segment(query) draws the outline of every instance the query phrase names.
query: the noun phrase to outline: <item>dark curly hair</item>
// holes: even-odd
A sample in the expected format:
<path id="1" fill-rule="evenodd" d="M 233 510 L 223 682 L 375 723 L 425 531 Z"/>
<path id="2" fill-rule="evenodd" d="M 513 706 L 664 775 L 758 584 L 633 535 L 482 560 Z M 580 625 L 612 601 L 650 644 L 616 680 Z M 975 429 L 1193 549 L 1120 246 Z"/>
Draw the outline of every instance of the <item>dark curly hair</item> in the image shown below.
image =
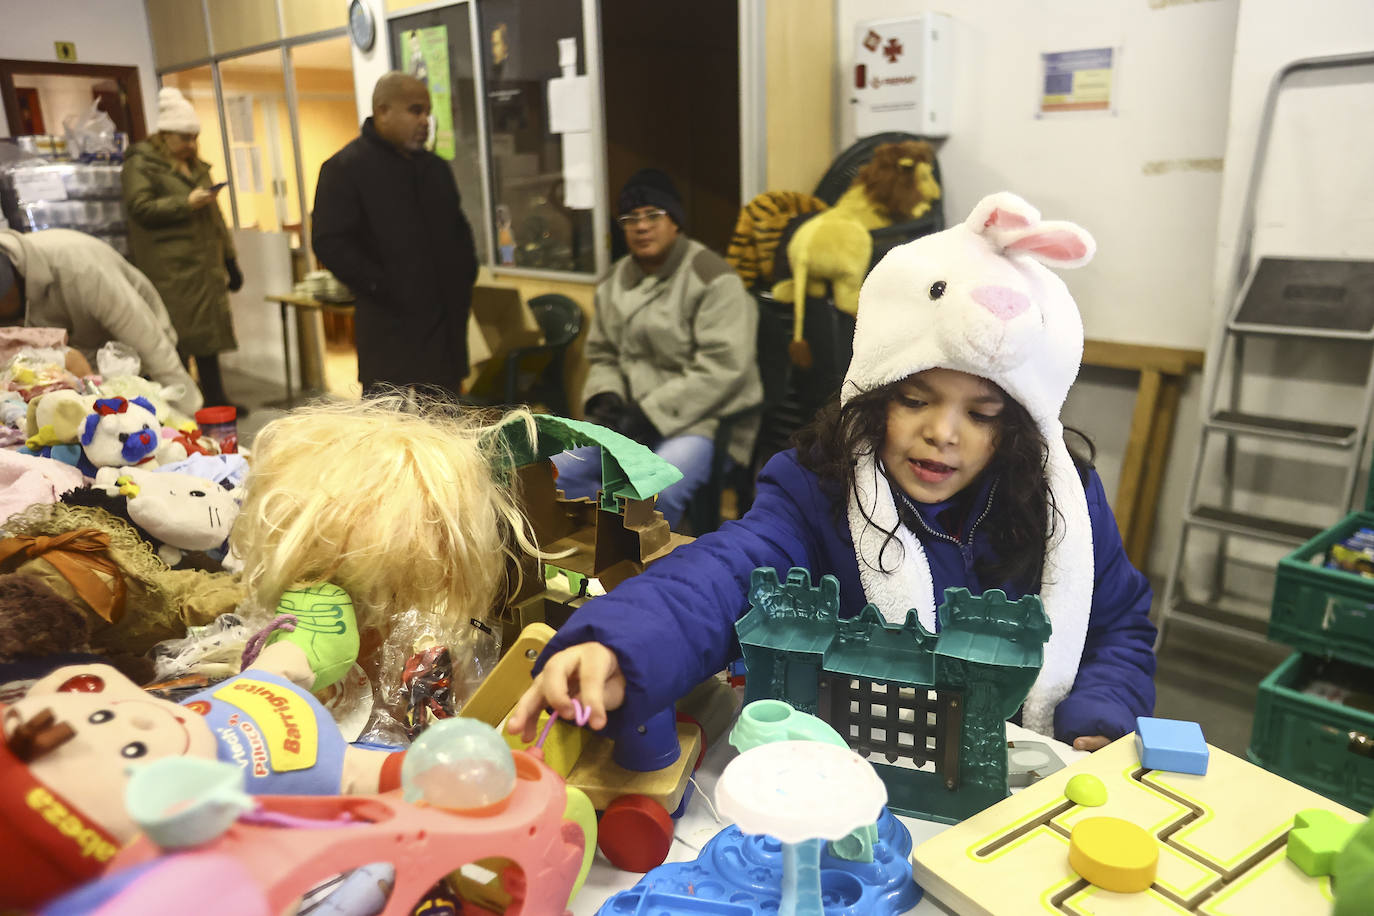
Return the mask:
<path id="1" fill-rule="evenodd" d="M 1045 439 L 1026 409 L 994 384 L 1005 403 L 998 420 L 994 457 L 983 474 L 994 474 L 1003 482 L 979 532 L 992 539 L 992 558 L 980 559 L 974 569 L 984 584 L 1013 583 L 1026 593 L 1039 592 L 1047 537 L 1063 520 L 1054 506 L 1046 475 L 1048 451 Z M 817 475 L 839 525 L 846 524 L 848 500 L 856 494 L 855 468 L 859 456 L 875 454 L 886 438 L 887 408 L 903 382 L 899 381 L 858 394 L 841 407 L 837 396 L 792 438 L 801 464 Z M 1083 444 L 1078 449 L 1070 444 L 1070 452 L 1082 475 L 1092 464 L 1096 450 L 1086 434 L 1069 429 Z M 896 530 L 887 531 L 880 557 L 886 554 L 887 545 L 896 543 Z M 879 462 L 880 473 L 887 474 Z"/>

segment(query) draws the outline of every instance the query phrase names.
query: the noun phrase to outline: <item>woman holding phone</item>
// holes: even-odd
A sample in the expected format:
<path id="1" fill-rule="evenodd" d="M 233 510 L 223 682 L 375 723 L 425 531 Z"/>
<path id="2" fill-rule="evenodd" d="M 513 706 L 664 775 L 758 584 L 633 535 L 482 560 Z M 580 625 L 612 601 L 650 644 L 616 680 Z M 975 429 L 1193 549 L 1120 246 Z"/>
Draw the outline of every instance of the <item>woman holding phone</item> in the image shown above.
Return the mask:
<path id="1" fill-rule="evenodd" d="M 165 303 L 178 336 L 178 350 L 184 363 L 193 356 L 206 406 L 230 405 L 221 377 L 217 354 L 237 348 L 227 293 L 240 289 L 243 283 L 231 237 L 215 199 L 225 183 L 212 183 L 209 165 L 198 157 L 199 118 L 190 102 L 175 88 L 163 87 L 158 96 L 157 134 L 129 149 L 122 172 L 123 199 L 128 223 L 133 262 L 153 283 Z"/>

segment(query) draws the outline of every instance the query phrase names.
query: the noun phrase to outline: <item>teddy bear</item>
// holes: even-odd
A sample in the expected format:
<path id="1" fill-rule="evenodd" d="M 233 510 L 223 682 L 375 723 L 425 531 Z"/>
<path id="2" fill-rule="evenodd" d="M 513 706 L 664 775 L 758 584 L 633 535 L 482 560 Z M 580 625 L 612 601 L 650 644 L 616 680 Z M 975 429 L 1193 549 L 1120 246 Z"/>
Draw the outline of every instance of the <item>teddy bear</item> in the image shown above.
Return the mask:
<path id="1" fill-rule="evenodd" d="M 133 465 L 155 467 L 157 463 L 156 452 L 161 442 L 160 428 L 155 409 L 149 400 L 139 397 L 132 400 L 121 397 L 96 399 L 81 428 L 80 439 L 85 459 L 92 468 Z M 93 470 L 86 476 L 94 476 Z"/>

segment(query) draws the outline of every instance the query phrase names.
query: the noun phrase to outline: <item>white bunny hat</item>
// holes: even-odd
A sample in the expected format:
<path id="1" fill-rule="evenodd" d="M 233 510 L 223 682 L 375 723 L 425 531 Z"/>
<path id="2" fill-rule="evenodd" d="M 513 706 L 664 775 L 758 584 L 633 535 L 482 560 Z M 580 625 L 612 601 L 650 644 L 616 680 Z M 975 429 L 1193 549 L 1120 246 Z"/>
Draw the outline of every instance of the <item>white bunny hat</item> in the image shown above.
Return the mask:
<path id="1" fill-rule="evenodd" d="M 1052 735 L 1054 709 L 1073 686 L 1082 652 L 1092 597 L 1094 563 L 1090 521 L 1083 486 L 1064 442 L 1059 412 L 1081 364 L 1084 331 L 1078 309 L 1065 284 L 1046 265 L 1063 268 L 1085 265 L 1096 251 L 1092 236 L 1071 222 L 1042 222 L 1038 211 L 1013 193 L 1003 192 L 984 197 L 962 224 L 895 248 L 874 268 L 862 287 L 852 360 L 842 390 L 842 400 L 931 368 L 954 369 L 991 380 L 1027 409 L 1049 447 L 1046 475 L 1061 521 L 1046 548 L 1040 597 L 1053 625 L 1042 669 L 1022 709 L 1024 726 Z M 851 497 L 848 515 L 866 597 L 891 621 L 901 623 L 914 607 L 924 627 L 934 632 L 936 599 L 927 557 L 917 537 L 900 524 L 891 488 L 871 453 L 856 462 L 856 495 Z M 879 560 L 887 531 L 895 531 L 902 547 L 899 564 L 885 573 Z M 884 558 L 890 565 L 899 554 L 890 550 Z"/>

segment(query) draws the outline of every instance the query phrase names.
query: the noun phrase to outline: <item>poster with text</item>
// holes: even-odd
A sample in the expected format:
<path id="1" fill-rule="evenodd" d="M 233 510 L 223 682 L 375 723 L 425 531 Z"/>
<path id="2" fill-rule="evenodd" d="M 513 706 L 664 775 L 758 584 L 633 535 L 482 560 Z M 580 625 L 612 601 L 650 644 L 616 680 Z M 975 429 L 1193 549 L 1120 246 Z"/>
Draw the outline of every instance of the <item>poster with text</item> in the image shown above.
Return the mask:
<path id="1" fill-rule="evenodd" d="M 447 160 L 454 159 L 455 149 L 447 35 L 447 26 L 439 25 L 404 32 L 402 43 L 402 55 L 406 71 L 426 82 L 430 94 L 433 124 L 432 148 L 436 154 Z"/>
<path id="2" fill-rule="evenodd" d="M 1112 112 L 1112 97 L 1115 62 L 1118 56 L 1114 48 L 1100 48 L 1042 54 L 1044 75 L 1037 116 L 1052 113 L 1094 111 Z"/>

